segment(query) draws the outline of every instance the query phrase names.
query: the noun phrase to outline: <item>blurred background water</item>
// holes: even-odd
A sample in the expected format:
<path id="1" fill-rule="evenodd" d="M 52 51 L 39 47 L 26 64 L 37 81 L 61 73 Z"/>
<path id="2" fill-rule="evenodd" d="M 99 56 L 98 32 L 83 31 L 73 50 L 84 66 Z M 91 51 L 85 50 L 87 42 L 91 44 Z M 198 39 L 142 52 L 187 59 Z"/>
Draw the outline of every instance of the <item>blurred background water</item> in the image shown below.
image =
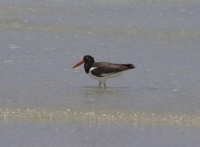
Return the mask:
<path id="1" fill-rule="evenodd" d="M 59 0 L 55 1 L 47 0 L 36 1 L 30 0 L 9 1 L 1 0 L 0 5 L 0 111 L 0 146 L 88 146 L 167 146 L 199 146 L 200 116 L 200 88 L 200 48 L 200 16 L 199 1 L 195 0 L 131 0 L 87 0 L 77 1 Z M 125 73 L 120 78 L 107 80 L 107 89 L 98 89 L 98 82 L 88 77 L 85 73 L 83 65 L 73 70 L 72 66 L 83 58 L 87 54 L 92 55 L 96 61 L 104 61 L 116 63 L 133 63 L 136 68 Z"/>

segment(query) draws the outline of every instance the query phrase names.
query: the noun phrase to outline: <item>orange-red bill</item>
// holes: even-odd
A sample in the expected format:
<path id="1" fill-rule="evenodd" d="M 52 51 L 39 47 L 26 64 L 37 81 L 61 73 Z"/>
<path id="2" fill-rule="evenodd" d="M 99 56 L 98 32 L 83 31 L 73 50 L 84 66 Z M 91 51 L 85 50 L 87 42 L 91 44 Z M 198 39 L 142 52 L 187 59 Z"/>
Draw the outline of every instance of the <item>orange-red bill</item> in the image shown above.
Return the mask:
<path id="1" fill-rule="evenodd" d="M 75 68 L 80 65 L 84 63 L 86 61 L 82 60 L 81 61 L 77 63 L 77 64 L 72 67 L 72 69 Z"/>

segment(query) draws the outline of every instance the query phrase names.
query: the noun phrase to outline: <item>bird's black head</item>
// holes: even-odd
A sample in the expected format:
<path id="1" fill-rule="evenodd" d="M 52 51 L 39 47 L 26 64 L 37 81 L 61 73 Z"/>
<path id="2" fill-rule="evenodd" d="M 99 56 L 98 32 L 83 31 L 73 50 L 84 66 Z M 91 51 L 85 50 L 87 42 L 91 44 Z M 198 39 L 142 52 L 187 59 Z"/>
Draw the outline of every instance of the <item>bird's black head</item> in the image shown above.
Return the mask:
<path id="1" fill-rule="evenodd" d="M 89 73 L 90 68 L 91 68 L 93 63 L 95 62 L 93 57 L 89 55 L 85 55 L 83 58 L 83 59 L 85 62 L 84 66 L 86 74 L 87 73 Z"/>
<path id="2" fill-rule="evenodd" d="M 84 66 L 86 74 L 87 73 L 89 73 L 89 71 L 93 64 L 95 62 L 93 57 L 89 55 L 85 55 L 83 58 L 83 60 L 82 60 L 72 67 L 72 69 L 77 67 L 78 66 L 79 66 L 84 63 L 85 63 Z"/>
<path id="3" fill-rule="evenodd" d="M 83 59 L 85 62 L 86 63 L 91 62 L 91 63 L 95 62 L 93 57 L 89 55 L 85 55 L 83 58 Z"/>

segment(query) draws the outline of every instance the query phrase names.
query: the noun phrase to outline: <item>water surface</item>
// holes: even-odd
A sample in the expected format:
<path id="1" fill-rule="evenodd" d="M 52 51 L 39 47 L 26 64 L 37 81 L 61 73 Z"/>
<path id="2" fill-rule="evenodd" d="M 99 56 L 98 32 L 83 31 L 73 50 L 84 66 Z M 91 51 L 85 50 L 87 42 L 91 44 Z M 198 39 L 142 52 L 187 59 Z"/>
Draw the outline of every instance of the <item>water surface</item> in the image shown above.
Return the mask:
<path id="1" fill-rule="evenodd" d="M 0 41 L 1 45 L 0 54 L 0 130 L 0 146 L 67 146 L 167 146 L 199 146 L 200 105 L 199 78 L 200 69 L 199 65 L 200 53 L 199 45 L 200 33 L 199 2 L 195 0 L 170 0 L 162 1 L 156 0 L 148 1 L 144 0 L 140 1 L 119 0 L 115 1 L 110 0 L 56 1 L 29 1 L 0 1 Z M 107 80 L 108 89 L 98 88 L 98 81 L 91 79 L 85 74 L 83 66 L 71 70 L 72 66 L 83 58 L 87 54 L 92 55 L 96 61 L 104 61 L 116 63 L 132 63 L 137 67 L 125 73 L 119 78 Z"/>

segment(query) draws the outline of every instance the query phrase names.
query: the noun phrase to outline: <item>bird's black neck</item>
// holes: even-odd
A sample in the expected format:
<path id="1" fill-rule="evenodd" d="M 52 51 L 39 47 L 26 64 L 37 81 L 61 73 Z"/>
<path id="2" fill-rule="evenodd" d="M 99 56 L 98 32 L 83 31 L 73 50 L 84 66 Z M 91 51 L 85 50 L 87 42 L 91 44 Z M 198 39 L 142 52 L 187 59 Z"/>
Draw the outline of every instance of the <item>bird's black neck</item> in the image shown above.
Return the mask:
<path id="1" fill-rule="evenodd" d="M 85 62 L 84 67 L 86 73 L 89 73 L 89 71 L 95 61 L 93 60 L 95 59 L 90 58 Z"/>

